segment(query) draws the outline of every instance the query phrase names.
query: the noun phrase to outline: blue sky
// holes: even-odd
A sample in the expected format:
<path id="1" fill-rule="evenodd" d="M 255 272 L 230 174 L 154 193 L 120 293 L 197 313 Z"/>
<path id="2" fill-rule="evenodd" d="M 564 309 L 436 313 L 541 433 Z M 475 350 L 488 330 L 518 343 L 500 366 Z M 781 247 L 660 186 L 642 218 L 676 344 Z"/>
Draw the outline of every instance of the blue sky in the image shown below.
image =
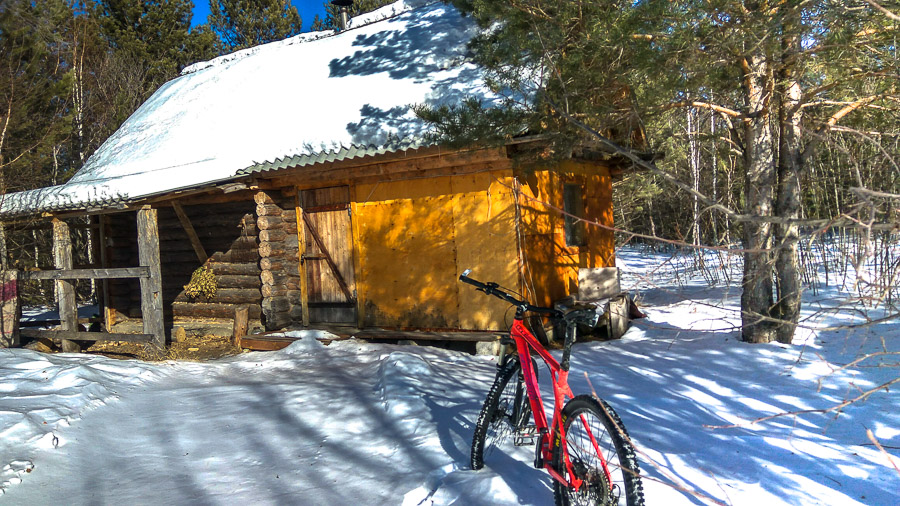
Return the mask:
<path id="1" fill-rule="evenodd" d="M 324 17 L 324 10 L 323 3 L 327 0 L 292 0 L 292 4 L 297 7 L 303 22 L 303 30 L 308 30 L 316 14 Z M 194 0 L 195 7 L 194 7 L 192 24 L 195 25 L 204 23 L 209 12 L 209 7 L 208 0 Z"/>

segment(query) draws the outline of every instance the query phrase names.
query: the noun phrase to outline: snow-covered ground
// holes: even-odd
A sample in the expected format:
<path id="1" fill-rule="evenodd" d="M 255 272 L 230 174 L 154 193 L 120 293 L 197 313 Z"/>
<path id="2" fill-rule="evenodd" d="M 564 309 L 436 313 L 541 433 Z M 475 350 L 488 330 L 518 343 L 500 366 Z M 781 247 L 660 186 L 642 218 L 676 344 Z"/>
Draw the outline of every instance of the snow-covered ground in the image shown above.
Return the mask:
<path id="1" fill-rule="evenodd" d="M 350 340 L 324 346 L 308 331 L 301 340 L 281 352 L 247 354 L 209 363 L 146 363 L 80 355 L 46 355 L 22 349 L 0 350 L 0 504 L 551 504 L 552 488 L 548 474 L 531 468 L 531 448 L 508 448 L 478 473 L 467 468 L 472 425 L 494 374 L 494 359 L 423 347 L 367 344 Z M 710 287 L 683 262 L 662 262 L 667 257 L 632 250 L 620 252 L 627 287 L 637 282 L 649 317 L 637 323 L 619 342 L 576 344 L 571 382 L 575 392 L 589 392 L 588 382 L 616 408 L 638 446 L 648 504 L 672 505 L 717 502 L 728 504 L 900 504 L 900 474 L 865 435 L 868 428 L 900 466 L 900 413 L 896 393 L 879 392 L 841 413 L 813 413 L 750 424 L 752 420 L 781 413 L 829 407 L 900 375 L 897 354 L 875 357 L 850 370 L 840 368 L 866 351 L 899 351 L 900 322 L 888 322 L 852 330 L 800 331 L 795 346 L 742 344 L 737 338 L 739 288 Z M 806 325 L 821 327 L 861 323 L 860 314 L 822 311 L 844 296 L 833 289 L 823 289 L 807 299 Z"/>

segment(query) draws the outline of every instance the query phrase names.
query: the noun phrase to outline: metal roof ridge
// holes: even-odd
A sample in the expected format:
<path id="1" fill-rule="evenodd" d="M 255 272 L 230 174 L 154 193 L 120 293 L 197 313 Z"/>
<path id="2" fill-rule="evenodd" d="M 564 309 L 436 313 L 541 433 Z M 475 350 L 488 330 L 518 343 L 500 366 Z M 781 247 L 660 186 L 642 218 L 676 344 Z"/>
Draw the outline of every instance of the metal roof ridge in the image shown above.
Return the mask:
<path id="1" fill-rule="evenodd" d="M 360 143 L 353 143 L 349 145 L 334 146 L 317 152 L 296 154 L 282 158 L 277 158 L 273 161 L 255 162 L 251 165 L 235 172 L 236 176 L 248 175 L 254 173 L 267 172 L 292 167 L 311 165 L 328 161 L 336 161 L 359 158 L 420 148 L 432 144 L 423 140 L 406 137 L 401 139 L 394 138 L 381 145 Z"/>

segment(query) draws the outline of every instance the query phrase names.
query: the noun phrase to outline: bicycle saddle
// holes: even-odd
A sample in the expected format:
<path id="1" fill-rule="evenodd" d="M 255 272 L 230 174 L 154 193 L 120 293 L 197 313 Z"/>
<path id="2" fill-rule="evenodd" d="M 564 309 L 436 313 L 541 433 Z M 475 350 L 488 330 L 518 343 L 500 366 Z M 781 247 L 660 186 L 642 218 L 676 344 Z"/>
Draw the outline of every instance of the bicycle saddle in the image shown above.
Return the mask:
<path id="1" fill-rule="evenodd" d="M 577 304 L 571 307 L 559 308 L 563 314 L 562 319 L 567 323 L 572 323 L 585 325 L 589 327 L 594 327 L 599 320 L 600 316 L 599 308 L 593 305 L 581 304 Z"/>

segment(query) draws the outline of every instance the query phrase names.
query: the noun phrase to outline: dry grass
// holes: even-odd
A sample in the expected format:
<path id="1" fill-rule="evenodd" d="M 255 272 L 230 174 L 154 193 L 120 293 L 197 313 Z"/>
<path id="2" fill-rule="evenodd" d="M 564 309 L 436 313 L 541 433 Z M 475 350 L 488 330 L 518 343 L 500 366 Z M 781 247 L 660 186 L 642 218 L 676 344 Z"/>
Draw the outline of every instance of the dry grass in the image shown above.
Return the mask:
<path id="1" fill-rule="evenodd" d="M 159 350 L 152 346 L 138 343 L 116 342 L 96 342 L 86 352 L 98 354 L 114 358 L 129 359 L 137 359 L 147 361 L 177 360 L 182 361 L 205 361 L 239 354 L 243 351 L 232 344 L 230 337 L 205 334 L 192 335 L 188 334 L 184 341 L 170 343 L 166 350 Z"/>

